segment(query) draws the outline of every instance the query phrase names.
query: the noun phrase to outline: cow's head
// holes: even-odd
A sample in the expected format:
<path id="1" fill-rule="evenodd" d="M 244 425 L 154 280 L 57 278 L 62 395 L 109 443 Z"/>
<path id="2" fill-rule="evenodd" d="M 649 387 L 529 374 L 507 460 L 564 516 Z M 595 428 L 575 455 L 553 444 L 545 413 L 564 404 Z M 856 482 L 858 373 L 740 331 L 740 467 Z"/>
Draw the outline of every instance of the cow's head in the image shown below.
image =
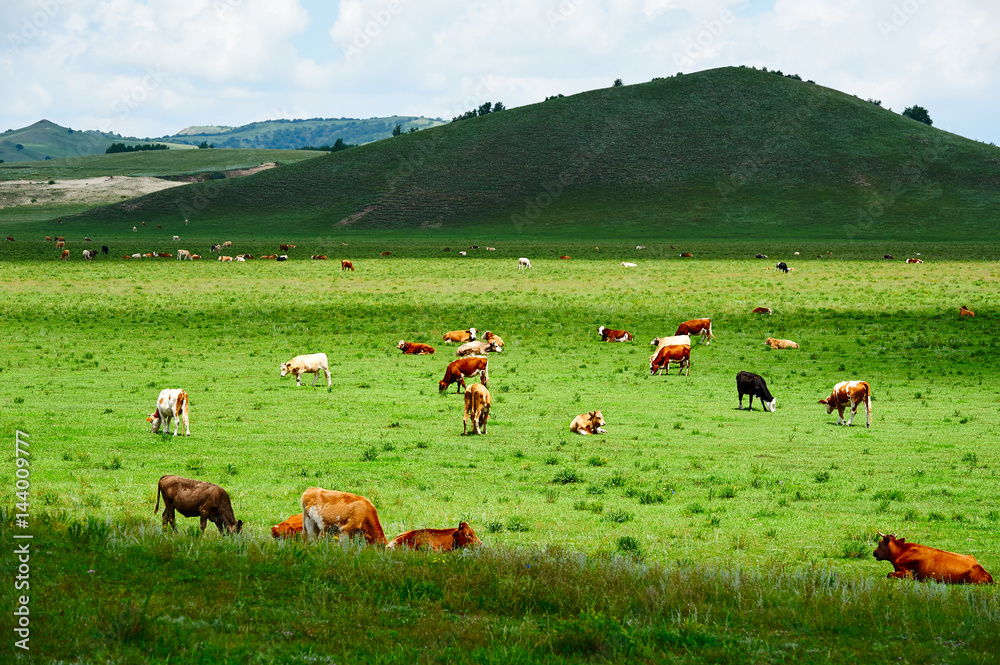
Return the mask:
<path id="1" fill-rule="evenodd" d="M 660 339 L 661 338 L 657 337 L 650 342 L 650 345 L 655 346 L 659 345 Z"/>
<path id="2" fill-rule="evenodd" d="M 449 385 L 446 381 L 442 380 L 440 381 L 439 382 L 439 393 L 444 393 L 447 389 Z"/>
<path id="3" fill-rule="evenodd" d="M 877 532 L 881 537 L 876 548 L 873 553 L 874 559 L 884 561 L 894 561 L 896 546 L 905 542 L 905 538 L 896 538 L 895 534 L 884 534 Z"/>
<path id="4" fill-rule="evenodd" d="M 605 329 L 606 329 L 604 325 L 600 326 L 598 330 L 598 334 L 603 337 Z"/>
<path id="5" fill-rule="evenodd" d="M 605 426 L 606 423 L 600 410 L 596 410 L 589 413 L 592 429 Z"/>
<path id="6" fill-rule="evenodd" d="M 458 528 L 453 535 L 453 547 L 456 549 L 469 546 L 476 547 L 481 546 L 482 542 L 476 535 L 467 522 L 461 522 Z"/>
<path id="7" fill-rule="evenodd" d="M 161 421 L 158 411 L 155 411 L 146 418 L 146 421 L 151 423 L 151 433 L 157 433 L 161 425 Z"/>
<path id="8" fill-rule="evenodd" d="M 470 328 L 469 327 L 468 332 L 470 335 L 470 341 L 476 341 L 477 331 L 475 328 Z"/>
<path id="9" fill-rule="evenodd" d="M 398 350 L 399 349 L 403 349 L 405 346 L 405 341 L 401 339 L 397 345 Z"/>
<path id="10" fill-rule="evenodd" d="M 283 379 L 287 374 L 291 373 L 290 363 L 281 363 L 280 370 L 280 375 Z"/>
<path id="11" fill-rule="evenodd" d="M 502 352 L 502 348 L 495 342 L 490 342 L 487 348 L 487 352 Z"/>
<path id="12" fill-rule="evenodd" d="M 819 400 L 819 403 L 827 406 L 827 413 L 831 414 L 836 407 L 836 405 L 832 395 L 830 397 Z"/>
<path id="13" fill-rule="evenodd" d="M 227 526 L 229 533 L 233 533 L 237 534 L 241 533 L 243 524 L 243 520 L 238 520 L 235 524 L 231 524 Z"/>
<path id="14" fill-rule="evenodd" d="M 762 400 L 765 406 L 769 411 L 773 413 L 776 407 L 776 398 L 771 397 L 773 398 L 769 401 L 764 401 Z"/>

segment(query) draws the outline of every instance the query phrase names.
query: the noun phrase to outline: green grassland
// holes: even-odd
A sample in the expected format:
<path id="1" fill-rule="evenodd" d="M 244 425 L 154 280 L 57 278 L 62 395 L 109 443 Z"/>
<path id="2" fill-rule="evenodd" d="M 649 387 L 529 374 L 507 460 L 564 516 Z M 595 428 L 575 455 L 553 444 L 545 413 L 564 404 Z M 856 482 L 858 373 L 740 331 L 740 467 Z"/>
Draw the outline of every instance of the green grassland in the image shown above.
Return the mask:
<path id="1" fill-rule="evenodd" d="M 41 120 L 31 125 L 17 130 L 9 129 L 0 134 L 0 158 L 6 163 L 21 163 L 37 161 L 49 161 L 54 159 L 85 156 L 103 153 L 113 143 L 121 140 L 121 137 L 114 138 L 96 131 L 81 131 L 61 126 L 47 120 Z M 167 141 L 170 148 L 187 150 L 193 147 L 185 144 Z M 135 139 L 127 141 L 130 145 L 155 143 L 153 141 Z"/>
<path id="2" fill-rule="evenodd" d="M 1000 416 L 997 354 L 1000 268 L 995 261 L 970 260 L 968 246 L 837 243 L 696 245 L 697 259 L 681 261 L 668 246 L 532 242 L 510 243 L 463 258 L 442 254 L 438 242 L 334 239 L 297 246 L 292 261 L 239 263 L 105 260 L 56 262 L 42 242 L 5 247 L 0 421 L 10 442 L 15 428 L 31 434 L 32 509 L 39 535 L 37 611 L 39 649 L 49 657 L 192 662 L 362 662 L 584 662 L 630 658 L 642 662 L 853 662 L 859 657 L 900 662 L 990 662 L 999 648 L 1000 606 L 995 589 L 957 589 L 884 580 L 890 566 L 871 558 L 877 529 L 943 549 L 974 554 L 993 575 L 1000 571 L 996 441 Z M 298 511 L 298 496 L 312 485 L 361 493 L 374 501 L 389 537 L 406 529 L 471 522 L 486 546 L 474 555 L 393 554 L 332 544 L 274 543 L 267 527 Z M 493 405 L 488 436 L 461 437 L 462 397 L 436 391 L 453 348 L 439 343 L 441 332 L 471 326 L 498 333 L 507 345 L 489 360 Z M 156 479 L 168 472 L 218 483 L 228 490 L 247 532 L 238 538 L 196 537 L 196 521 L 179 518 L 179 535 L 162 534 L 154 510 Z M 649 376 L 649 341 L 684 319 L 712 316 L 717 340 L 692 350 L 691 376 Z M 818 402 L 838 380 L 869 380 L 874 392 L 872 429 L 838 427 Z M 192 437 L 154 437 L 144 419 L 160 389 L 181 386 L 192 396 Z M 278 364 L 299 353 L 318 351 L 330 356 L 333 390 L 278 379 Z M 736 409 L 735 374 L 742 369 L 763 374 L 778 403 L 774 414 Z M 609 433 L 585 438 L 569 434 L 570 419 L 590 409 L 602 409 Z M 433 343 L 435 356 L 404 358 L 394 346 L 399 339 Z M 598 325 L 632 330 L 633 344 L 601 344 Z M 342 274 L 336 261 L 297 260 L 318 252 L 353 260 L 358 272 Z M 762 342 L 768 336 L 794 339 L 801 350 L 771 351 Z M 921 251 L 925 265 L 904 265 L 900 251 Z M 779 258 L 797 269 L 788 275 L 763 270 Z M 260 253 L 271 245 L 241 242 L 232 250 Z M 534 270 L 517 271 L 516 256 L 531 256 Z M 892 249 L 897 261 L 860 260 Z M 772 307 L 771 318 L 749 315 L 755 305 Z M 962 303 L 979 313 L 971 320 L 956 313 Z M 772 255 L 767 262 L 748 258 L 757 248 Z"/>

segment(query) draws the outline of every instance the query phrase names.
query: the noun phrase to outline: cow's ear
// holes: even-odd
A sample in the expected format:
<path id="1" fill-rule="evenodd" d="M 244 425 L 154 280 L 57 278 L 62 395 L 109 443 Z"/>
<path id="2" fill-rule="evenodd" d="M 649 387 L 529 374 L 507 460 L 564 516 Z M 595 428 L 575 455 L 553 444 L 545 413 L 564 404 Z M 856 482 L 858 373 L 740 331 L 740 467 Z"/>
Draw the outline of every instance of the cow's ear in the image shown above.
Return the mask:
<path id="1" fill-rule="evenodd" d="M 829 398 L 825 398 L 818 401 L 821 404 L 828 404 L 829 402 Z"/>

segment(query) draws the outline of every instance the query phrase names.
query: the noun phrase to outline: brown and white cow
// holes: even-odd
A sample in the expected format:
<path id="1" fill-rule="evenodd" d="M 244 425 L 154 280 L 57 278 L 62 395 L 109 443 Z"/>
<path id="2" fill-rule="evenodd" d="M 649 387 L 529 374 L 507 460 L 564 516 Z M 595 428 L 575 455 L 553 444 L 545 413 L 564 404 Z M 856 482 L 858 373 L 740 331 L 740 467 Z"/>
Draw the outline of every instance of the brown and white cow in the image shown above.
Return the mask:
<path id="1" fill-rule="evenodd" d="M 396 549 L 409 548 L 417 550 L 422 549 L 438 551 L 450 551 L 467 547 L 477 547 L 483 545 L 467 522 L 461 522 L 457 528 L 437 529 L 423 529 L 407 531 L 401 534 L 388 543 L 387 549 Z"/>
<path id="2" fill-rule="evenodd" d="M 264 255 L 260 256 L 260 259 L 264 260 L 264 259 L 268 260 L 272 260 L 277 258 L 277 254 L 271 254 L 267 255 Z"/>
<path id="3" fill-rule="evenodd" d="M 70 254 L 70 250 L 66 249 L 64 249 L 61 254 L 60 260 L 66 260 L 69 258 Z"/>
<path id="4" fill-rule="evenodd" d="M 871 395 L 869 383 L 862 381 L 842 381 L 835 385 L 830 397 L 820 400 L 819 403 L 826 405 L 828 414 L 832 413 L 834 409 L 838 409 L 839 417 L 837 424 L 850 426 L 857 411 L 858 405 L 864 403 L 866 412 L 866 427 L 871 427 Z M 844 417 L 844 410 L 847 406 L 851 408 L 851 418 L 845 422 Z"/>
<path id="5" fill-rule="evenodd" d="M 188 250 L 180 249 L 177 252 L 177 260 L 192 260 L 192 255 Z"/>
<path id="6" fill-rule="evenodd" d="M 355 271 L 355 269 L 351 261 L 346 260 L 342 260 L 342 271 L 350 270 L 351 272 Z"/>
<path id="7" fill-rule="evenodd" d="M 488 357 L 474 356 L 459 359 L 451 362 L 447 367 L 444 377 L 439 383 L 439 393 L 444 393 L 452 383 L 459 383 L 455 394 L 461 394 L 466 387 L 464 378 L 471 378 L 478 375 L 482 384 L 487 387 L 489 383 L 488 374 Z"/>
<path id="8" fill-rule="evenodd" d="M 494 333 L 490 331 L 485 331 L 482 337 L 483 340 L 487 342 L 494 342 L 501 348 L 505 345 L 502 339 Z"/>
<path id="9" fill-rule="evenodd" d="M 679 256 L 682 258 L 691 258 L 694 256 L 693 253 L 684 252 L 686 253 L 681 253 Z"/>
<path id="10" fill-rule="evenodd" d="M 332 386 L 331 374 L 329 370 L 328 359 L 326 353 L 316 353 L 296 356 L 291 360 L 280 365 L 280 375 L 282 378 L 289 374 L 293 374 L 296 378 L 297 386 L 301 386 L 301 375 L 308 373 L 314 373 L 314 379 L 312 385 L 314 387 L 321 372 L 325 373 L 328 383 L 328 389 Z"/>
<path id="11" fill-rule="evenodd" d="M 581 435 L 587 435 L 601 433 L 606 433 L 606 430 L 602 429 L 606 424 L 601 411 L 595 410 L 575 417 L 570 426 L 571 432 Z"/>
<path id="12" fill-rule="evenodd" d="M 63 240 L 58 240 L 55 245 L 56 249 L 61 249 L 65 247 L 65 241 Z"/>
<path id="13" fill-rule="evenodd" d="M 798 343 L 791 340 L 779 339 L 768 337 L 764 343 L 773 349 L 796 349 L 800 348 Z"/>
<path id="14" fill-rule="evenodd" d="M 369 544 L 385 545 L 386 541 L 376 508 L 367 498 L 355 494 L 316 487 L 311 487 L 301 495 L 301 504 L 303 513 L 303 532 L 307 538 L 318 538 L 326 532 L 333 532 L 348 539 L 357 533 L 361 533 Z"/>
<path id="15" fill-rule="evenodd" d="M 628 342 L 633 341 L 633 336 L 627 330 L 615 330 L 609 329 L 604 326 L 600 326 L 598 332 L 604 342 Z"/>
<path id="16" fill-rule="evenodd" d="M 771 308 L 765 307 L 757 307 L 752 310 L 751 314 L 769 315 L 773 314 Z"/>
<path id="17" fill-rule="evenodd" d="M 457 357 L 476 356 L 483 356 L 490 353 L 502 352 L 502 348 L 495 342 L 487 342 L 484 340 L 476 340 L 462 345 L 457 348 L 455 354 Z"/>
<path id="18" fill-rule="evenodd" d="M 458 330 L 446 332 L 442 337 L 444 343 L 456 343 L 463 344 L 470 341 L 475 341 L 477 336 L 477 330 L 474 328 L 470 328 L 466 330 Z"/>
<path id="19" fill-rule="evenodd" d="M 214 522 L 220 533 L 224 533 L 224 526 L 228 533 L 240 533 L 243 525 L 242 520 L 236 521 L 229 495 L 224 489 L 217 485 L 203 481 L 195 480 L 172 475 L 164 475 L 159 479 L 157 491 L 157 500 L 154 514 L 158 513 L 161 495 L 164 502 L 163 527 L 170 525 L 176 532 L 175 510 L 185 517 L 200 517 L 200 528 L 203 533 L 209 521 Z"/>
<path id="20" fill-rule="evenodd" d="M 891 562 L 895 570 L 886 577 L 901 579 L 912 578 L 918 581 L 932 580 L 945 583 L 986 584 L 994 584 L 993 578 L 977 561 L 974 556 L 950 552 L 914 543 L 907 543 L 904 538 L 898 538 L 893 534 L 879 534 L 881 538 L 873 554 L 875 560 Z"/>
<path id="21" fill-rule="evenodd" d="M 223 262 L 231 262 L 235 259 L 231 256 L 225 255 L 221 255 L 218 257 L 218 261 Z"/>
<path id="22" fill-rule="evenodd" d="M 279 247 L 279 251 L 287 251 L 296 247 L 296 245 L 292 244 L 280 244 Z"/>
<path id="23" fill-rule="evenodd" d="M 190 436 L 189 425 L 189 399 L 187 393 L 181 389 L 165 389 L 159 394 L 155 410 L 146 420 L 152 424 L 151 433 L 155 434 L 159 432 L 162 423 L 164 427 L 164 433 L 168 435 L 171 421 L 174 420 L 174 436 L 178 435 L 179 428 L 182 422 L 185 428 L 185 435 Z"/>
<path id="24" fill-rule="evenodd" d="M 678 326 L 675 335 L 680 335 L 684 334 L 691 335 L 701 335 L 700 343 L 704 342 L 706 346 L 710 344 L 710 340 L 715 338 L 712 329 L 711 318 L 704 318 L 685 321 Z"/>
<path id="25" fill-rule="evenodd" d="M 220 249 L 221 252 L 221 249 L 226 249 L 231 247 L 233 242 L 229 241 L 225 241 L 221 244 Z"/>
<path id="26" fill-rule="evenodd" d="M 436 353 L 434 347 L 421 343 L 410 343 L 400 340 L 397 346 L 403 353 L 405 355 L 428 355 Z"/>
<path id="27" fill-rule="evenodd" d="M 384 251 L 380 253 L 380 256 L 391 256 L 393 252 L 389 251 Z"/>
<path id="28" fill-rule="evenodd" d="M 97 250 L 91 250 L 86 249 L 82 250 L 82 258 L 88 260 L 93 260 L 97 254 Z"/>
<path id="29" fill-rule="evenodd" d="M 922 264 L 924 260 L 920 259 L 912 258 L 907 258 L 906 261 L 907 264 Z"/>
<path id="30" fill-rule="evenodd" d="M 964 305 L 960 307 L 959 313 L 963 316 L 975 317 L 975 312 L 969 309 Z"/>
<path id="31" fill-rule="evenodd" d="M 491 394 L 482 384 L 474 383 L 466 388 L 464 395 L 463 430 L 463 435 L 467 434 L 467 422 L 471 417 L 472 427 L 471 435 L 487 434 L 487 424 L 491 403 Z"/>
<path id="32" fill-rule="evenodd" d="M 291 516 L 279 524 L 271 527 L 272 538 L 294 538 L 299 536 L 303 530 L 303 514 L 297 514 Z"/>
<path id="33" fill-rule="evenodd" d="M 328 257 L 324 255 L 312 255 L 311 258 L 313 260 L 328 260 Z"/>
<path id="34" fill-rule="evenodd" d="M 689 375 L 690 367 L 690 345 L 670 345 L 660 347 L 650 363 L 650 369 L 651 375 L 655 375 L 662 371 L 668 375 L 671 362 L 676 362 L 679 364 L 678 375 L 681 369 L 686 369 L 686 375 Z"/>

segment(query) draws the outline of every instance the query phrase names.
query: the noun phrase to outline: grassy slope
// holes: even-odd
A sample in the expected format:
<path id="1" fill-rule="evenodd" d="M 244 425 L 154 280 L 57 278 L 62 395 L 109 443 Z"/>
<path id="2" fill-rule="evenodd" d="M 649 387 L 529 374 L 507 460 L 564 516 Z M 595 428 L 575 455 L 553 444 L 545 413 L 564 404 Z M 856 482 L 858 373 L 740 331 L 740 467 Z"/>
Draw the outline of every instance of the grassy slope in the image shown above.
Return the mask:
<path id="1" fill-rule="evenodd" d="M 99 154 L 103 154 L 107 147 L 122 139 L 113 139 L 92 131 L 73 131 L 46 120 L 42 120 L 27 127 L 0 134 L 0 158 L 6 163 L 13 163 L 31 161 L 48 161 L 46 157 L 53 159 Z M 126 141 L 130 144 L 145 144 L 153 141 Z M 171 144 L 173 148 L 189 149 L 187 145 Z M 21 144 L 24 149 L 16 150 L 16 144 Z"/>
<path id="2" fill-rule="evenodd" d="M 534 236 L 562 236 L 570 227 L 578 234 L 601 237 L 700 237 L 931 238 L 974 239 L 996 236 L 1000 150 L 931 128 L 837 91 L 751 69 L 727 68 L 635 85 L 589 92 L 389 139 L 287 169 L 242 180 L 156 194 L 134 202 L 137 207 L 100 209 L 87 214 L 89 224 L 107 224 L 106 230 L 132 226 L 132 219 L 167 216 L 180 209 L 210 226 L 268 235 L 275 232 L 320 237 L 343 231 L 335 223 L 357 216 L 348 229 L 417 232 L 430 228 L 470 230 L 488 225 Z"/>

